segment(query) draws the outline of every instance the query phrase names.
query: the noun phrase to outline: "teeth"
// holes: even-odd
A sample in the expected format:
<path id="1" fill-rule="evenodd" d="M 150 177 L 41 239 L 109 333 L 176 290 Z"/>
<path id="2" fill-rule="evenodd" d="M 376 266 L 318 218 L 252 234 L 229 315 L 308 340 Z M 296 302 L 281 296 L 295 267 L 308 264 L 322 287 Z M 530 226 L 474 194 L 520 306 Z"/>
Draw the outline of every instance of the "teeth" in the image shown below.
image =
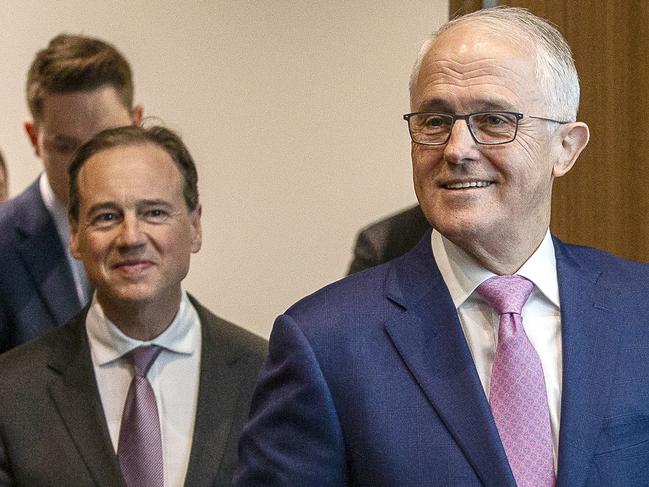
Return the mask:
<path id="1" fill-rule="evenodd" d="M 456 183 L 445 185 L 446 188 L 451 189 L 457 189 L 474 188 L 472 187 L 480 188 L 489 186 L 492 182 L 484 181 L 473 181 L 469 182 Z"/>

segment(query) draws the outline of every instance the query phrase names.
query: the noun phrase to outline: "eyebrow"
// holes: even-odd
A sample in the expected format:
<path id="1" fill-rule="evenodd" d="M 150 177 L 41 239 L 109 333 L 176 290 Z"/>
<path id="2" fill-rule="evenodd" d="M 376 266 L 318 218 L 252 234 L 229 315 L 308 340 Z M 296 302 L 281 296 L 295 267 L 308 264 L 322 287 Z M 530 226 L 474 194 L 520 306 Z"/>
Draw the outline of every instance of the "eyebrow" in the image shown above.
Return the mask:
<path id="1" fill-rule="evenodd" d="M 172 204 L 165 200 L 161 199 L 144 199 L 138 200 L 135 204 L 136 208 L 148 207 L 155 206 L 161 206 L 167 208 L 175 208 Z M 91 215 L 99 211 L 108 209 L 115 210 L 120 210 L 121 206 L 113 202 L 109 201 L 99 202 L 92 205 L 88 210 L 87 214 Z"/>
<path id="2" fill-rule="evenodd" d="M 108 209 L 112 209 L 114 210 L 118 209 L 117 205 L 111 202 L 100 202 L 95 204 L 93 204 L 89 209 L 88 207 L 87 215 L 91 215 L 99 211 Z"/>
<path id="3" fill-rule="evenodd" d="M 433 112 L 437 111 L 445 113 L 452 113 L 447 102 L 442 99 L 435 98 L 427 100 L 421 104 L 418 110 L 422 112 L 433 111 Z"/>
<path id="4" fill-rule="evenodd" d="M 174 205 L 167 201 L 163 199 L 145 199 L 136 201 L 136 207 L 163 206 L 169 208 L 174 208 Z"/>

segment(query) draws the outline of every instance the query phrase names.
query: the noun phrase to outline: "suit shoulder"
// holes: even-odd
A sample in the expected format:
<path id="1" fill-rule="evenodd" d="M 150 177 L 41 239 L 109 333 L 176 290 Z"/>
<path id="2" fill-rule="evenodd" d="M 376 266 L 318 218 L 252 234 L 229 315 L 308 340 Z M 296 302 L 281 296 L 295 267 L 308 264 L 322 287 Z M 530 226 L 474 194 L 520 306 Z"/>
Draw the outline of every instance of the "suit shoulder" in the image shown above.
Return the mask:
<path id="1" fill-rule="evenodd" d="M 37 180 L 20 194 L 0 205 L 0 228 L 5 229 L 0 234 L 0 246 L 13 245 L 16 240 L 17 235 L 14 229 L 26 223 L 33 224 L 35 218 L 33 213 L 41 210 L 46 211 L 39 194 Z"/>
<path id="2" fill-rule="evenodd" d="M 3 379 L 0 383 L 0 390 L 10 393 L 19 384 L 23 384 L 27 387 L 45 377 L 49 377 L 48 366 L 51 362 L 56 350 L 72 350 L 70 345 L 73 339 L 73 334 L 69 324 L 55 329 L 38 338 L 22 344 L 0 354 L 0 375 Z M 60 359 L 66 358 L 61 354 Z"/>
<path id="3" fill-rule="evenodd" d="M 13 372 L 22 373 L 37 366 L 45 361 L 47 355 L 48 345 L 39 339 L 18 346 L 6 352 L 0 354 L 0 374 L 4 378 Z"/>
<path id="4" fill-rule="evenodd" d="M 349 276 L 330 284 L 303 298 L 286 310 L 284 314 L 289 316 L 299 323 L 301 328 L 323 331 L 327 329 L 354 328 L 354 324 L 368 326 L 372 323 L 380 321 L 380 317 L 385 315 L 388 302 L 384 294 L 384 288 L 387 274 L 394 262 L 388 262 Z"/>
<path id="5" fill-rule="evenodd" d="M 381 219 L 372 223 L 361 229 L 360 233 L 364 235 L 372 240 L 377 239 L 382 240 L 388 238 L 389 234 L 400 233 L 404 231 L 408 233 L 415 232 L 415 233 L 424 232 L 428 228 L 428 224 L 418 204 Z"/>
<path id="6" fill-rule="evenodd" d="M 225 337 L 230 345 L 259 357 L 264 357 L 267 353 L 267 349 L 268 345 L 267 340 L 247 330 L 224 319 L 214 315 L 216 320 L 212 322 L 212 326 L 218 327 L 223 337 Z"/>
<path id="7" fill-rule="evenodd" d="M 267 341 L 261 337 L 235 324 L 216 315 L 204 306 L 199 303 L 196 299 L 190 296 L 190 298 L 199 315 L 201 322 L 208 332 L 216 336 L 218 340 L 231 350 L 238 350 L 244 353 L 264 358 L 267 353 Z"/>
<path id="8" fill-rule="evenodd" d="M 417 205 L 366 226 L 358 233 L 354 247 L 353 258 L 347 273 L 352 274 L 388 261 L 403 255 L 417 244 L 430 228 L 429 224 L 423 214 L 420 207 Z"/>
<path id="9" fill-rule="evenodd" d="M 23 212 L 20 206 L 20 202 L 15 199 L 13 199 L 3 203 L 0 207 L 0 226 L 3 230 L 0 234 L 0 246 L 4 246 L 16 240 L 16 237 L 14 229 L 19 220 L 19 214 Z"/>
<path id="10" fill-rule="evenodd" d="M 0 220 L 4 221 L 7 219 L 14 219 L 19 216 L 22 217 L 26 209 L 32 209 L 35 205 L 42 206 L 43 205 L 38 186 L 38 179 L 19 194 L 12 198 L 4 202 L 0 206 Z"/>
<path id="11" fill-rule="evenodd" d="M 649 273 L 649 264 L 619 257 L 609 252 L 599 249 L 586 246 L 571 244 L 564 244 L 572 255 L 578 257 L 582 264 L 590 265 L 602 268 L 605 271 L 615 273 L 623 273 L 627 271 L 645 273 Z"/>
<path id="12" fill-rule="evenodd" d="M 649 293 L 649 264 L 622 258 L 608 252 L 590 247 L 577 245 L 565 245 L 565 254 L 576 261 L 583 267 L 600 273 L 600 282 L 606 286 L 612 288 L 617 288 L 621 293 L 625 294 L 634 290 L 641 293 Z"/>

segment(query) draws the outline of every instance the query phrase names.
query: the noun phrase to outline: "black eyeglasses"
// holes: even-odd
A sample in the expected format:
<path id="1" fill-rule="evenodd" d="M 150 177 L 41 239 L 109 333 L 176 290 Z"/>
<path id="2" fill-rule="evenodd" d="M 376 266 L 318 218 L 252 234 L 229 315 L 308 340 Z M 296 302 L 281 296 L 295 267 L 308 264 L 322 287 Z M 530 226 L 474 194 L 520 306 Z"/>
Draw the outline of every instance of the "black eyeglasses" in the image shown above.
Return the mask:
<path id="1" fill-rule="evenodd" d="M 524 118 L 532 118 L 560 124 L 571 123 L 567 121 L 561 121 L 543 117 L 530 116 L 515 112 L 502 112 L 490 111 L 488 112 L 480 112 L 461 115 L 433 112 L 416 112 L 403 115 L 404 120 L 408 122 L 409 131 L 412 141 L 418 144 L 429 145 L 442 145 L 447 143 L 450 138 L 453 126 L 456 120 L 465 120 L 470 133 L 476 143 L 486 145 L 497 145 L 509 143 L 515 140 L 517 134 L 519 121 Z"/>

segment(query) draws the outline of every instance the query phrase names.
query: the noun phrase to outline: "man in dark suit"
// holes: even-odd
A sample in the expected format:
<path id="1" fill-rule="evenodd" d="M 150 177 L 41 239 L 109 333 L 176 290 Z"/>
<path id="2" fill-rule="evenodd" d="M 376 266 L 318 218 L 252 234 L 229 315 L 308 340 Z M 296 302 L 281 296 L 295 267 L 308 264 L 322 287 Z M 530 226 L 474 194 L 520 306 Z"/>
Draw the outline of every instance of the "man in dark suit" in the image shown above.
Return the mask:
<path id="1" fill-rule="evenodd" d="M 556 28 L 523 9 L 504 8 L 480 11 L 449 22 L 423 45 L 411 78 L 411 112 L 405 116 L 411 133 L 414 183 L 418 200 L 432 227 L 414 249 L 400 258 L 339 281 L 298 302 L 277 319 L 270 338 L 269 360 L 263 367 L 240 445 L 240 461 L 233 484 L 237 486 L 430 486 L 434 485 L 537 486 L 643 485 L 649 477 L 649 325 L 649 266 L 626 261 L 594 249 L 564 244 L 549 234 L 552 182 L 569 171 L 590 138 L 587 125 L 576 121 L 580 88 L 569 48 Z"/>
<path id="2" fill-rule="evenodd" d="M 430 225 L 423 214 L 419 205 L 415 205 L 371 224 L 360 231 L 357 237 L 353 252 L 353 259 L 348 270 L 349 275 L 391 260 L 404 254 L 415 246 L 430 227 Z"/>
<path id="3" fill-rule="evenodd" d="M 247 415 L 253 387 L 267 347 L 264 340 L 213 315 L 182 289 L 181 282 L 189 270 L 190 255 L 200 249 L 202 239 L 196 170 L 190 154 L 175 133 L 160 127 L 146 129 L 131 126 L 105 130 L 82 146 L 71 163 L 70 217 L 72 253 L 83 262 L 95 290 L 91 303 L 71 321 L 41 337 L 5 353 L 0 358 L 0 484 L 32 486 L 58 485 L 93 486 L 228 486 L 236 463 L 238 435 Z M 142 373 L 138 361 L 142 354 L 153 353 L 153 365 Z"/>
<path id="4" fill-rule="evenodd" d="M 133 83 L 129 64 L 113 46 L 97 39 L 74 35 L 59 35 L 52 39 L 46 48 L 38 52 L 28 72 L 27 99 L 32 119 L 25 122 L 25 128 L 36 155 L 43 161 L 44 171 L 24 192 L 0 207 L 0 353 L 66 322 L 86 304 L 92 291 L 82 266 L 69 253 L 67 239 L 67 169 L 73 153 L 85 141 L 105 128 L 140 123 L 143 108 L 133 104 Z"/>

